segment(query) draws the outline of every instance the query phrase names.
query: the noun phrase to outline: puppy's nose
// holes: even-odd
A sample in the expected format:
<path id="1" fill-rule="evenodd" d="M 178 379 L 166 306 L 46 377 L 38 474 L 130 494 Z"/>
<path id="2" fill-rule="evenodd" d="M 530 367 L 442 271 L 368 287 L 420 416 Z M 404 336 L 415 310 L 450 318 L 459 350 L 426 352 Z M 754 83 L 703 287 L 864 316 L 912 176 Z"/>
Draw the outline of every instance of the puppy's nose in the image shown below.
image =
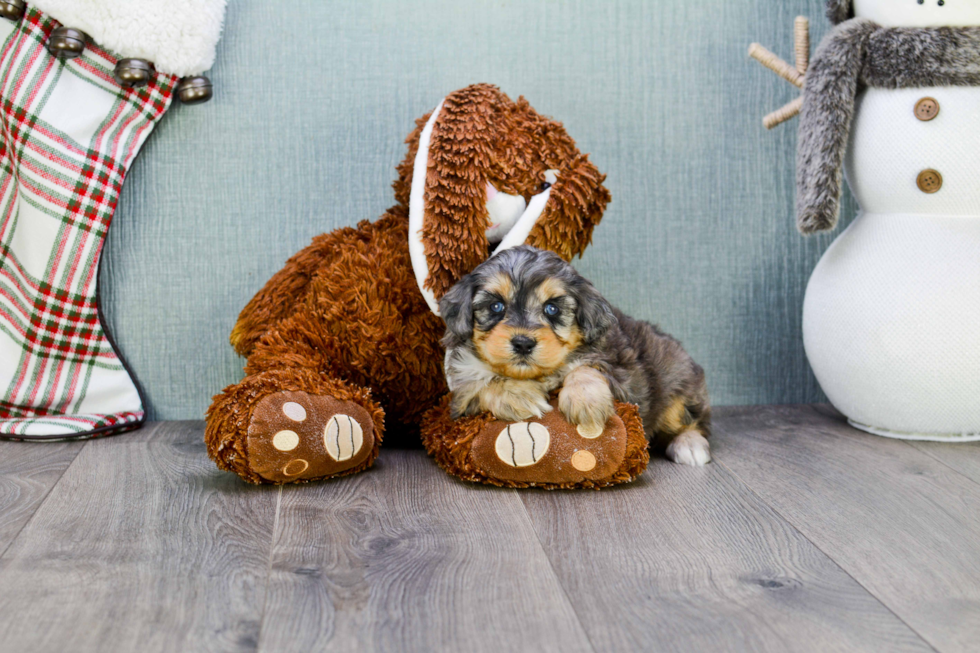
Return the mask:
<path id="1" fill-rule="evenodd" d="M 535 339 L 526 335 L 516 335 L 511 340 L 511 345 L 515 353 L 525 356 L 531 353 L 536 346 L 537 342 Z"/>

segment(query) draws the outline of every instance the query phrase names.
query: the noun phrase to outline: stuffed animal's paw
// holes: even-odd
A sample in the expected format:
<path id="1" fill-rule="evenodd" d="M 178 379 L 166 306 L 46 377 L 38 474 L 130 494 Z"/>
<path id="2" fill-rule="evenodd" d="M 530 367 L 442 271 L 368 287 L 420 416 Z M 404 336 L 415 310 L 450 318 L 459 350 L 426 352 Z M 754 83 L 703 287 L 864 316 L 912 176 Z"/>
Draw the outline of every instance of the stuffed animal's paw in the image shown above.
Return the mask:
<path id="1" fill-rule="evenodd" d="M 357 403 L 340 401 L 332 397 L 312 395 L 305 392 L 279 392 L 267 396 L 260 400 L 253 410 L 248 432 L 248 462 L 253 471 L 266 480 L 278 483 L 284 483 L 324 478 L 349 470 L 363 463 L 374 447 L 374 425 L 367 411 Z"/>
<path id="2" fill-rule="evenodd" d="M 473 439 L 469 459 L 481 475 L 509 483 L 558 487 L 572 487 L 582 485 L 603 485 L 623 467 L 627 452 L 627 430 L 622 419 L 613 414 L 604 426 L 598 428 L 598 436 L 583 435 L 580 427 L 568 421 L 560 410 L 546 413 L 542 418 L 512 422 L 495 420 L 487 423 Z M 642 430 L 637 434 L 642 438 Z"/>

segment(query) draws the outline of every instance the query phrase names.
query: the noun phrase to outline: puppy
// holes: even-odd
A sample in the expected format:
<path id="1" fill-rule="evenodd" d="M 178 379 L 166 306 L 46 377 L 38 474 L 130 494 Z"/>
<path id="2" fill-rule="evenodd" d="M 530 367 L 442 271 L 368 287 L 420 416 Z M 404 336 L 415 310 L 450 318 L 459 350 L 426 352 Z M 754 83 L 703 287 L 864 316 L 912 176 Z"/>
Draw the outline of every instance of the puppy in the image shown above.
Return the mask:
<path id="1" fill-rule="evenodd" d="M 651 324 L 630 318 L 611 306 L 592 285 L 556 254 L 525 245 L 504 251 L 485 262 L 451 288 L 438 304 L 447 327 L 443 342 L 446 348 L 445 371 L 452 396 L 452 412 L 455 418 L 487 411 L 504 421 L 521 421 L 540 416 L 551 409 L 548 395 L 559 387 L 558 406 L 566 420 L 586 431 L 601 432 L 614 411 L 614 400 L 638 405 L 648 439 L 675 462 L 699 467 L 709 461 L 710 410 L 703 369 L 690 358 L 678 341 Z"/>

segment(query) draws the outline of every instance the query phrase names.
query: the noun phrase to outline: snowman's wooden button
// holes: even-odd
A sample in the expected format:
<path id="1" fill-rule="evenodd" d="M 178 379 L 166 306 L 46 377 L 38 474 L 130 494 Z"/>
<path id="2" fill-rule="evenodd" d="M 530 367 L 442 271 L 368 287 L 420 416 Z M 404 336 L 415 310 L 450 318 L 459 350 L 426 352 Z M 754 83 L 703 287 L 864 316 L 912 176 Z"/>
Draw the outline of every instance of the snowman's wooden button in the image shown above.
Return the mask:
<path id="1" fill-rule="evenodd" d="M 933 169 L 927 169 L 920 172 L 917 178 L 917 184 L 919 189 L 924 193 L 931 194 L 938 192 L 943 187 L 943 179 L 941 173 Z"/>
<path id="2" fill-rule="evenodd" d="M 914 111 L 916 118 L 922 121 L 927 122 L 932 120 L 937 117 L 940 111 L 940 107 L 939 103 L 936 99 L 929 97 L 924 97 L 916 103 Z"/>

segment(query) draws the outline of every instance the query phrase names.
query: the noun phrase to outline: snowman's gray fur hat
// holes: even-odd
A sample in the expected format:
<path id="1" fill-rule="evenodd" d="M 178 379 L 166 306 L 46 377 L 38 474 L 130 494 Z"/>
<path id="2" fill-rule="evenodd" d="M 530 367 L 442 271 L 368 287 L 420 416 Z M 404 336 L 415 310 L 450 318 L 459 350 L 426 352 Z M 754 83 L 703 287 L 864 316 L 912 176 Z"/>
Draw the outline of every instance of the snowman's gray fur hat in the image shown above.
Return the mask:
<path id="1" fill-rule="evenodd" d="M 826 11 L 828 19 L 834 24 L 838 24 L 854 17 L 853 8 L 851 0 L 827 0 L 827 9 Z"/>

